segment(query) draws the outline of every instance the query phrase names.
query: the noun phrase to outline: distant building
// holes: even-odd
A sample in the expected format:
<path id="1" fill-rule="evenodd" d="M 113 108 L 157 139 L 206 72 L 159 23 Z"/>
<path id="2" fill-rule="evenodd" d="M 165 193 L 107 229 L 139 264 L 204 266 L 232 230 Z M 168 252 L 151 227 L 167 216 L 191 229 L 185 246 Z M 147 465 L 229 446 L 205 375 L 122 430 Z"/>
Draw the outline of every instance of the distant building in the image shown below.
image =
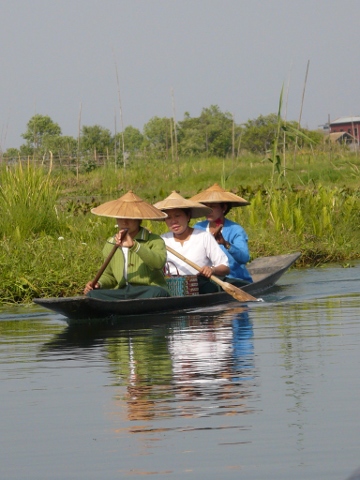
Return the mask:
<path id="1" fill-rule="evenodd" d="M 330 123 L 330 138 L 336 139 L 336 141 L 341 141 L 347 143 L 359 143 L 360 139 L 360 116 L 354 116 L 350 117 L 341 117 L 331 122 Z"/>

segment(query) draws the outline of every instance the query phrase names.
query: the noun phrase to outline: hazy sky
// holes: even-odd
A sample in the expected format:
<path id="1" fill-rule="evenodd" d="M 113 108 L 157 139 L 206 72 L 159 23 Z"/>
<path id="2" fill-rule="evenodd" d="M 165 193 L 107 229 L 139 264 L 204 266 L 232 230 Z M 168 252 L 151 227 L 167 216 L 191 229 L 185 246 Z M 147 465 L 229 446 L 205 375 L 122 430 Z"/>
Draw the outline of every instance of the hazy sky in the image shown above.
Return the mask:
<path id="1" fill-rule="evenodd" d="M 312 129 L 341 116 L 360 115 L 360 0 L 0 0 L 1 30 L 0 148 L 4 151 L 10 147 L 18 147 L 25 142 L 21 136 L 30 118 L 36 113 L 49 116 L 60 125 L 63 134 L 77 137 L 80 113 L 82 125 L 100 125 L 113 131 L 121 129 L 118 87 L 116 70 L 117 66 L 124 127 L 131 125 L 140 129 L 154 116 L 172 117 L 174 98 L 176 119 L 182 120 L 186 111 L 193 117 L 199 116 L 202 109 L 214 105 L 233 114 L 238 123 L 277 111 L 282 84 L 285 89 L 283 115 L 290 120 L 299 120 L 307 63 L 310 62 L 301 121 L 302 126 Z"/>

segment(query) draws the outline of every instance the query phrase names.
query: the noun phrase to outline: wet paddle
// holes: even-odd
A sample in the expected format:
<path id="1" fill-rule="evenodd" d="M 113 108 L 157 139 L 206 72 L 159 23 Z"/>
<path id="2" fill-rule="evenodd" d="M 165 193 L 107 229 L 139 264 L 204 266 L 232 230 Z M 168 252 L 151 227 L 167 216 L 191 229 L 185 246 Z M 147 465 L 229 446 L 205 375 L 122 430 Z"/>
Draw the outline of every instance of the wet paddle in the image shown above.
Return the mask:
<path id="1" fill-rule="evenodd" d="M 216 277 L 213 274 L 210 278 L 213 282 L 218 284 L 227 293 L 233 297 L 240 302 L 258 301 L 258 299 L 247 293 L 241 289 L 227 282 L 225 282 Z M 179 253 L 175 250 L 168 246 L 166 246 L 167 251 L 168 251 L 198 271 L 201 271 L 201 267 L 191 261 Z"/>

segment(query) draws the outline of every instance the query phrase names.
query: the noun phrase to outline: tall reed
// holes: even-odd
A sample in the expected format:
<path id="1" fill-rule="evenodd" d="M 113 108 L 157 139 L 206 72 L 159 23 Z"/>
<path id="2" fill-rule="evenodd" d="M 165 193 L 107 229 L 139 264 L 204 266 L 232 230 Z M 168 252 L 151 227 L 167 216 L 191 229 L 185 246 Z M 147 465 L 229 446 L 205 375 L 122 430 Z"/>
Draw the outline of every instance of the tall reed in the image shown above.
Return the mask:
<path id="1" fill-rule="evenodd" d="M 55 181 L 51 178 L 49 173 L 45 173 L 43 169 L 39 167 L 35 167 L 28 162 L 24 167 L 20 162 L 14 166 L 9 166 L 1 168 L 0 173 L 0 213 L 2 220 L 0 226 L 0 235 L 3 237 L 10 237 L 17 240 L 23 240 L 27 237 L 33 234 L 46 233 L 53 233 L 59 231 L 59 220 L 57 211 L 55 206 L 59 193 L 59 188 Z"/>

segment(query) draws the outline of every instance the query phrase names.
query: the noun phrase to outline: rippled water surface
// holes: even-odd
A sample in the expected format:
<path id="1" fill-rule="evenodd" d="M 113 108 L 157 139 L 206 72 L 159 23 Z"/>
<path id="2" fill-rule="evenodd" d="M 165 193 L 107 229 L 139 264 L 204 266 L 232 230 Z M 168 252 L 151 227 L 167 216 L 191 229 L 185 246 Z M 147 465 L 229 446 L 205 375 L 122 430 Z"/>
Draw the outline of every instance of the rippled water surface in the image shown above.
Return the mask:
<path id="1" fill-rule="evenodd" d="M 0 311 L 0 479 L 73 479 L 102 480 L 149 475 L 162 478 L 298 480 L 310 479 L 345 480 L 360 464 L 359 400 L 360 396 L 360 263 L 350 268 L 332 267 L 291 271 L 283 277 L 276 288 L 264 297 L 265 302 L 246 305 L 237 303 L 187 315 L 128 318 L 122 323 L 97 329 L 69 327 L 60 315 L 53 315 L 38 307 L 4 309 Z"/>

